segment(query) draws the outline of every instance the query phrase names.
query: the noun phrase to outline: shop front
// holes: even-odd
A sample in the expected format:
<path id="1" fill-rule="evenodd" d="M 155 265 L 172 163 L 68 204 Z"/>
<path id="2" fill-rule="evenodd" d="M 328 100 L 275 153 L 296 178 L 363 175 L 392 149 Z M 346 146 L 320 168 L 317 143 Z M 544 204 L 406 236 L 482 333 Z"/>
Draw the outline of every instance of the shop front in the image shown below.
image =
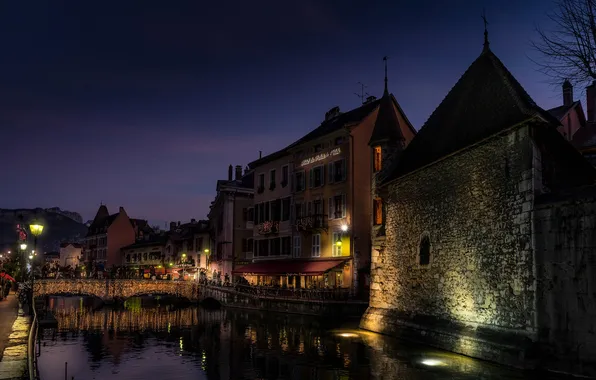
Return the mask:
<path id="1" fill-rule="evenodd" d="M 266 286 L 298 289 L 299 288 L 309 289 L 314 288 L 346 288 L 351 285 L 345 279 L 349 279 L 350 267 L 350 261 L 334 259 L 332 260 L 294 260 L 272 261 L 259 262 L 246 265 L 238 268 L 234 271 L 234 275 L 243 277 L 250 285 L 259 286 Z"/>

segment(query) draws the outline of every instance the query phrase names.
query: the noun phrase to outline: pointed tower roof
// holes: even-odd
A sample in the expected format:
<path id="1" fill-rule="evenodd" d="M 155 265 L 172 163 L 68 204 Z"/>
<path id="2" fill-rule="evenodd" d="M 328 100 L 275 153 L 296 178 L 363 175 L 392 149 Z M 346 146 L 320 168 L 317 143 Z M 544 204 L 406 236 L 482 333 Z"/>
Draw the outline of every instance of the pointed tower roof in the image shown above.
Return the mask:
<path id="1" fill-rule="evenodd" d="M 385 181 L 387 182 L 409 173 L 479 141 L 530 119 L 538 117 L 555 126 L 560 125 L 559 121 L 536 104 L 498 58 L 489 50 L 487 38 L 485 38 L 484 48 L 481 54 L 471 65 L 432 114 L 405 151 Z"/>
<path id="2" fill-rule="evenodd" d="M 374 126 L 369 143 L 370 146 L 376 145 L 383 142 L 389 142 L 406 141 L 402 133 L 393 100 L 388 90 L 387 61 L 388 57 L 385 56 L 383 59 L 385 63 L 384 92 L 379 104 L 379 108 Z"/>

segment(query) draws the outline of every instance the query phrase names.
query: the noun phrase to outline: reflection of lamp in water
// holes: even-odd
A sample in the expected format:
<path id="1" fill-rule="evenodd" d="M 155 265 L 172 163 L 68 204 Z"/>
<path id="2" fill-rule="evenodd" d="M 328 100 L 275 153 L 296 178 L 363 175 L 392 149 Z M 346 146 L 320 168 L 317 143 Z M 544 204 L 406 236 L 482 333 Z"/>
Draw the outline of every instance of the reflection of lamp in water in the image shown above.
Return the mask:
<path id="1" fill-rule="evenodd" d="M 435 366 L 444 365 L 444 363 L 442 361 L 434 359 L 425 359 L 420 362 L 423 364 L 429 366 Z"/>

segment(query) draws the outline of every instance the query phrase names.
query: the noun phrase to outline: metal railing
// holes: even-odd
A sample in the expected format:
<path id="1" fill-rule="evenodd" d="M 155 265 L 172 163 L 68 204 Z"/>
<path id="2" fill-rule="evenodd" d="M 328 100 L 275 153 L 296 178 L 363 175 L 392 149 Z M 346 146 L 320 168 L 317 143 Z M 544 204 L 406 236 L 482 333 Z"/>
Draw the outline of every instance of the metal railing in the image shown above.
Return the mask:
<path id="1" fill-rule="evenodd" d="M 347 301 L 353 299 L 350 289 L 340 288 L 333 288 L 329 289 L 325 288 L 317 289 L 290 288 L 272 287 L 267 287 L 244 285 L 234 285 L 233 289 L 238 292 L 263 297 L 279 298 L 303 300 L 320 301 Z"/>
<path id="2" fill-rule="evenodd" d="M 33 312 L 33 318 L 32 320 L 28 338 L 27 359 L 27 366 L 29 377 L 28 375 L 29 380 L 39 380 L 39 374 L 37 365 L 37 361 L 36 344 L 38 333 L 38 319 L 36 310 L 34 304 L 29 307 L 31 307 Z"/>

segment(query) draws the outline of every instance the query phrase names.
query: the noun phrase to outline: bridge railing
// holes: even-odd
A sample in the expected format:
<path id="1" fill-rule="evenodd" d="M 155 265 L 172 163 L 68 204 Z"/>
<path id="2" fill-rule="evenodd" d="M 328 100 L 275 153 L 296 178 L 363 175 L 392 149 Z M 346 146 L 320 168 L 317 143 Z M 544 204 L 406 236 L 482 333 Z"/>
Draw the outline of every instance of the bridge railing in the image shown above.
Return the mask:
<path id="1" fill-rule="evenodd" d="M 305 300 L 312 300 L 323 301 L 327 300 L 332 301 L 345 301 L 353 299 L 350 289 L 344 289 L 340 288 L 332 289 L 303 289 L 264 287 L 245 285 L 234 285 L 232 288 L 238 292 L 262 297 L 283 298 Z"/>

